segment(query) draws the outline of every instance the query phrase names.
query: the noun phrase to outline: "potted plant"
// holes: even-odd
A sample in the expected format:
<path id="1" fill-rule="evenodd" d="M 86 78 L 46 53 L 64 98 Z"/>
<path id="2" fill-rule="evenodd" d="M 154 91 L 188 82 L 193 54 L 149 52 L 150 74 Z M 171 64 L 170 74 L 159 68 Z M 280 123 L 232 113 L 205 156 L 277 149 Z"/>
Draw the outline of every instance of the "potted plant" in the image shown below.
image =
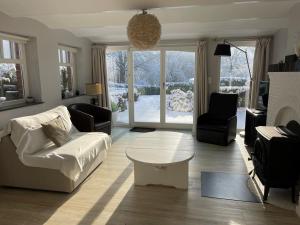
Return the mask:
<path id="1" fill-rule="evenodd" d="M 112 101 L 111 103 L 112 117 L 112 123 L 115 124 L 117 120 L 117 117 L 118 107 L 116 103 Z"/>
<path id="2" fill-rule="evenodd" d="M 35 101 L 34 97 L 30 96 L 29 95 L 26 99 L 26 103 L 33 103 Z"/>

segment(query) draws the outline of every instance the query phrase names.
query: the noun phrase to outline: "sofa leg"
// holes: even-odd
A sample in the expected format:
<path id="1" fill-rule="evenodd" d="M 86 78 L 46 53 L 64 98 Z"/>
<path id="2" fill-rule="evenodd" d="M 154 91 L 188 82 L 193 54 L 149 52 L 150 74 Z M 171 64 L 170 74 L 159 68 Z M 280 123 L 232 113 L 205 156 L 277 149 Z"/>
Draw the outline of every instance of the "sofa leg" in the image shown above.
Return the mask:
<path id="1" fill-rule="evenodd" d="M 265 186 L 263 200 L 264 202 L 267 201 L 268 196 L 269 192 L 269 188 L 270 190 L 269 186 Z"/>

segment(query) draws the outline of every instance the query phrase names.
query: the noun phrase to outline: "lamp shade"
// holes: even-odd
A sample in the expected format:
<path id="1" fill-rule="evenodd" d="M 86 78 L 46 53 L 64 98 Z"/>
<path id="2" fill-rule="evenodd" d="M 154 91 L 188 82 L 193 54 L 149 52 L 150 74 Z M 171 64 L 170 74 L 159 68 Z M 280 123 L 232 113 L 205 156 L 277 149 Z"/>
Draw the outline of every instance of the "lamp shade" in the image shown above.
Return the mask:
<path id="1" fill-rule="evenodd" d="M 218 44 L 215 50 L 215 51 L 214 55 L 217 56 L 231 56 L 231 46 L 228 44 L 224 43 L 222 44 Z"/>
<path id="2" fill-rule="evenodd" d="M 158 42 L 160 40 L 161 34 L 161 25 L 159 21 L 155 15 L 149 14 L 144 10 L 143 9 L 143 13 L 139 14 L 133 16 L 128 23 L 127 30 L 127 32 L 128 38 L 131 44 L 136 48 L 141 50 L 150 49 L 154 47 Z"/>
<path id="3" fill-rule="evenodd" d="M 91 84 L 86 84 L 86 94 L 90 96 L 93 96 L 102 94 L 101 84 L 99 83 L 89 83 Z"/>

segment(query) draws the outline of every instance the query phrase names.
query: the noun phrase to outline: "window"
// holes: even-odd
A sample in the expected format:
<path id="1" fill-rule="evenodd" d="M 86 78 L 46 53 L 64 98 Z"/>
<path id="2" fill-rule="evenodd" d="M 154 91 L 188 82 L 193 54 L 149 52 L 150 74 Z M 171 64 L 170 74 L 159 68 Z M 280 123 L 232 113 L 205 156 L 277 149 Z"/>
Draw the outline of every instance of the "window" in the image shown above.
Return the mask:
<path id="1" fill-rule="evenodd" d="M 106 54 L 107 69 L 108 75 L 108 85 L 111 103 L 113 114 L 113 122 L 119 124 L 129 124 L 129 117 L 128 110 L 129 106 L 128 101 L 128 54 L 127 50 L 108 50 Z"/>
<path id="2" fill-rule="evenodd" d="M 0 104 L 3 105 L 15 104 L 16 103 L 23 102 L 25 98 L 28 93 L 28 88 L 26 72 L 25 44 L 27 40 L 22 37 L 4 34 L 0 34 Z"/>
<path id="3" fill-rule="evenodd" d="M 237 49 L 231 46 L 231 53 L 232 53 L 231 57 L 221 57 L 220 80 L 220 86 L 219 90 L 223 93 L 236 93 L 239 95 L 237 117 L 238 117 L 237 126 L 238 129 L 245 129 L 246 108 L 248 104 L 250 84 L 250 78 L 247 65 L 246 57 L 244 53 Z M 240 48 L 247 51 L 251 73 L 252 73 L 254 56 L 255 50 L 255 42 L 240 42 L 235 44 Z"/>
<path id="4" fill-rule="evenodd" d="M 62 99 L 68 98 L 74 96 L 77 85 L 76 72 L 76 61 L 75 59 L 77 50 L 74 48 L 72 48 L 64 46 L 59 46 L 58 52 L 59 66 L 59 71 L 61 80 L 60 85 L 61 85 L 61 89 Z"/>

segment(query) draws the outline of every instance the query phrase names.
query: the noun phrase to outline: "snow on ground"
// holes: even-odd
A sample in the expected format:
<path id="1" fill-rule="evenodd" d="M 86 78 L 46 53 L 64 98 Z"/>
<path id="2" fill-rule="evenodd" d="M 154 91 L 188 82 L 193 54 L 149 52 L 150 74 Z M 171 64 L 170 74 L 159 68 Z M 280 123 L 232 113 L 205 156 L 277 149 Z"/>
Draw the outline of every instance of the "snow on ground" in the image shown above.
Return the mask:
<path id="1" fill-rule="evenodd" d="M 134 109 L 134 121 L 137 122 L 160 122 L 160 95 L 146 95 L 142 96 L 139 96 L 138 100 L 139 101 L 135 102 Z"/>
<path id="2" fill-rule="evenodd" d="M 144 95 L 139 97 L 137 102 L 135 102 L 134 109 L 134 118 L 135 122 L 160 122 L 160 96 L 158 95 Z M 179 112 L 171 111 L 167 109 L 166 120 L 166 122 L 171 123 L 182 123 L 191 124 L 193 120 L 193 113 L 191 112 Z M 122 123 L 128 123 L 128 110 L 122 112 L 118 112 L 117 121 L 117 122 Z"/>
<path id="3" fill-rule="evenodd" d="M 134 118 L 135 122 L 160 122 L 160 95 L 142 95 L 144 96 L 139 96 L 138 100 L 134 106 L 135 110 L 134 111 Z M 166 118 L 166 123 L 179 123 L 192 124 L 193 120 L 193 112 L 179 112 L 171 111 L 167 109 Z M 237 128 L 240 129 L 244 129 L 245 125 L 246 108 L 238 108 L 237 117 L 238 117 Z M 118 112 L 117 117 L 117 123 L 128 123 L 129 119 L 128 110 L 122 112 Z"/>

